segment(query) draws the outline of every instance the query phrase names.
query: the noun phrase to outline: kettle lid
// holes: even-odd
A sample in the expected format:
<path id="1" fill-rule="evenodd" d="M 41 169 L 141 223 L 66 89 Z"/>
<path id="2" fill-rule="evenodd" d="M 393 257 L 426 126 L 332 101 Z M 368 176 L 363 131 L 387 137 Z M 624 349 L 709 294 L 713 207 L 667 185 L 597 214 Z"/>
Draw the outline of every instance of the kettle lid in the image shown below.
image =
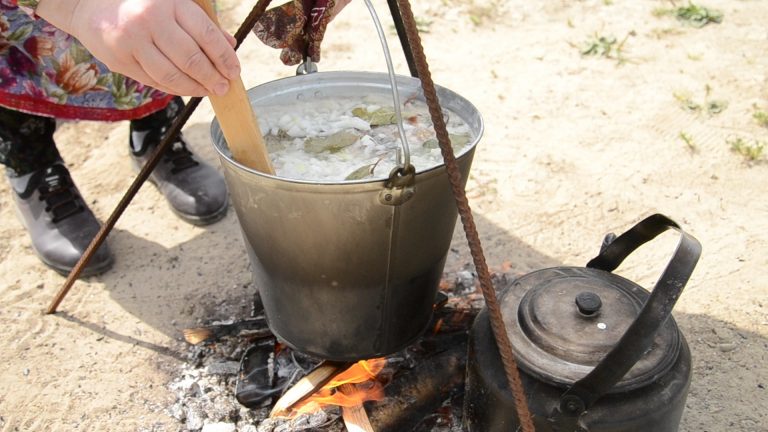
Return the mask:
<path id="1" fill-rule="evenodd" d="M 556 267 L 533 272 L 518 278 L 500 298 L 505 324 L 520 368 L 540 379 L 556 385 L 566 387 L 585 377 L 617 343 L 643 307 L 650 293 L 633 282 L 609 272 L 592 268 L 570 267 Z M 671 316 L 661 327 L 655 336 L 652 346 L 613 388 L 611 392 L 624 391 L 647 385 L 666 373 L 674 365 L 682 344 L 680 333 Z"/>

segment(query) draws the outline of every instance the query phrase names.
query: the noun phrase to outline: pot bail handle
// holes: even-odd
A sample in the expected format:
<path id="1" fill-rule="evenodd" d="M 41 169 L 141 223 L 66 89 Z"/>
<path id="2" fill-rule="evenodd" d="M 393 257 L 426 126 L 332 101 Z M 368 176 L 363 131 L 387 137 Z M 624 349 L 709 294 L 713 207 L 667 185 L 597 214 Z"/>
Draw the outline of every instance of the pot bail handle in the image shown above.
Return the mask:
<path id="1" fill-rule="evenodd" d="M 669 229 L 673 229 L 679 232 L 681 237 L 674 254 L 637 317 L 614 347 L 589 374 L 577 382 L 561 396 L 559 414 L 569 417 L 579 416 L 605 394 L 625 375 L 651 346 L 657 332 L 671 314 L 672 309 L 689 279 L 701 254 L 701 245 L 697 239 L 683 231 L 677 223 L 662 214 L 655 214 L 648 217 L 603 247 L 598 256 L 589 261 L 587 267 L 611 272 L 621 264 L 623 260 L 639 247 Z"/>
<path id="2" fill-rule="evenodd" d="M 410 148 L 405 131 L 403 122 L 403 118 L 400 106 L 401 105 L 396 76 L 389 48 L 387 42 L 383 27 L 374 7 L 370 0 L 364 0 L 377 32 L 378 36 L 386 62 L 388 75 L 390 80 L 391 90 L 393 98 L 393 105 L 398 131 L 401 141 L 402 152 L 398 152 L 396 158 L 397 168 L 397 172 L 403 173 L 415 170 L 411 164 Z M 389 178 L 390 183 L 395 181 L 395 171 L 393 171 Z"/>

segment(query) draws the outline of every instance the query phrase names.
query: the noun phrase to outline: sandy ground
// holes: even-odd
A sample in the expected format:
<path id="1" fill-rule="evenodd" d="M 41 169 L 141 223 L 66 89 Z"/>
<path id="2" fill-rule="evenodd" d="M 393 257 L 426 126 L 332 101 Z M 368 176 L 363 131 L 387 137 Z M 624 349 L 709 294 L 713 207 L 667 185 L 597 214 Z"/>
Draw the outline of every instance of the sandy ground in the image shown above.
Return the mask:
<path id="1" fill-rule="evenodd" d="M 704 5 L 723 11 L 723 23 L 696 29 L 652 12 L 671 5 L 660 1 L 511 1 L 431 0 L 418 2 L 415 15 L 425 22 L 424 46 L 436 81 L 470 99 L 485 117 L 486 129 L 467 188 L 491 268 L 522 272 L 557 265 L 584 265 L 595 253 L 605 232 L 623 230 L 647 215 L 659 211 L 674 218 L 703 243 L 703 256 L 674 314 L 693 351 L 694 376 L 681 431 L 768 431 L 768 278 L 768 202 L 765 198 L 768 163 L 748 163 L 730 148 L 729 139 L 768 140 L 752 114 L 768 108 L 768 29 L 768 2 L 709 0 Z M 0 185 L 0 316 L 5 328 L 0 346 L 0 431 L 86 430 L 93 431 L 176 430 L 180 427 L 164 410 L 174 399 L 166 385 L 179 367 L 185 347 L 180 330 L 206 320 L 245 315 L 254 290 L 234 211 L 217 224 L 199 229 L 176 219 L 154 187 L 143 188 L 108 239 L 117 261 L 110 273 L 77 282 L 55 317 L 41 314 L 64 279 L 38 262 L 15 215 L 7 184 Z M 127 155 L 127 125 L 80 122 L 61 125 L 56 138 L 82 192 L 100 219 L 106 219 L 134 177 Z M 321 70 L 385 70 L 380 48 L 362 2 L 354 2 L 328 30 Z M 677 242 L 671 233 L 634 254 L 617 272 L 645 286 L 652 286 Z M 294 73 L 279 63 L 276 53 L 250 38 L 241 52 L 247 87 Z M 212 112 L 206 103 L 196 113 L 185 132 L 199 155 L 217 164 L 207 133 Z M 582 46 L 597 35 L 625 39 L 619 58 L 580 55 Z M 727 108 L 718 114 L 685 110 L 675 96 L 687 93 L 694 102 L 727 101 Z M 222 7 L 224 25 L 232 31 L 252 6 L 227 0 Z M 458 231 L 446 270 L 455 271 L 471 261 Z M 393 31 L 389 32 L 398 72 L 408 74 Z M 379 13 L 387 20 L 387 4 L 378 0 Z"/>

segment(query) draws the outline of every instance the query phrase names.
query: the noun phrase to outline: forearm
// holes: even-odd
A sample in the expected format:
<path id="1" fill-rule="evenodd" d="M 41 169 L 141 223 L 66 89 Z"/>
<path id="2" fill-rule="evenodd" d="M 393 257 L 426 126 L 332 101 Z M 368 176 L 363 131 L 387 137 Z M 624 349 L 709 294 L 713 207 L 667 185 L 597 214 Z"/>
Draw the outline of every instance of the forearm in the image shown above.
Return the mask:
<path id="1" fill-rule="evenodd" d="M 34 7 L 36 15 L 44 19 L 56 27 L 70 34 L 74 34 L 71 23 L 80 0 L 19 0 L 19 5 L 25 5 L 29 4 L 30 7 Z"/>

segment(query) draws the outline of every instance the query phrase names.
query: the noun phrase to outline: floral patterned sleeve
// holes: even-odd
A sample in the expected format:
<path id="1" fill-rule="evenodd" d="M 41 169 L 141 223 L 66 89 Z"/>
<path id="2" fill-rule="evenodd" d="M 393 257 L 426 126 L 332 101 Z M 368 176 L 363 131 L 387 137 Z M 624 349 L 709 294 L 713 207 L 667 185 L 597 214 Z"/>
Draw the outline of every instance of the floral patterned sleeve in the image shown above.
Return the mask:
<path id="1" fill-rule="evenodd" d="M 41 115 L 67 119 L 118 120 L 138 118 L 163 108 L 172 97 L 117 73 L 110 72 L 107 67 L 92 56 L 76 39 L 33 14 L 39 0 L 0 0 L 0 105 L 8 108 Z"/>
<path id="2" fill-rule="evenodd" d="M 41 115 L 67 119 L 118 120 L 138 118 L 163 108 L 173 97 L 120 74 L 110 72 L 107 67 L 95 58 L 74 38 L 33 14 L 40 0 L 0 0 L 0 106 Z M 268 12 L 253 30 L 267 45 L 283 49 L 281 59 L 287 64 L 298 64 L 308 53 L 315 62 L 320 60 L 320 46 L 327 24 L 351 0 L 293 0 Z M 313 18 L 310 35 L 304 35 L 308 15 Z M 312 8 L 307 10 L 311 2 Z"/>

